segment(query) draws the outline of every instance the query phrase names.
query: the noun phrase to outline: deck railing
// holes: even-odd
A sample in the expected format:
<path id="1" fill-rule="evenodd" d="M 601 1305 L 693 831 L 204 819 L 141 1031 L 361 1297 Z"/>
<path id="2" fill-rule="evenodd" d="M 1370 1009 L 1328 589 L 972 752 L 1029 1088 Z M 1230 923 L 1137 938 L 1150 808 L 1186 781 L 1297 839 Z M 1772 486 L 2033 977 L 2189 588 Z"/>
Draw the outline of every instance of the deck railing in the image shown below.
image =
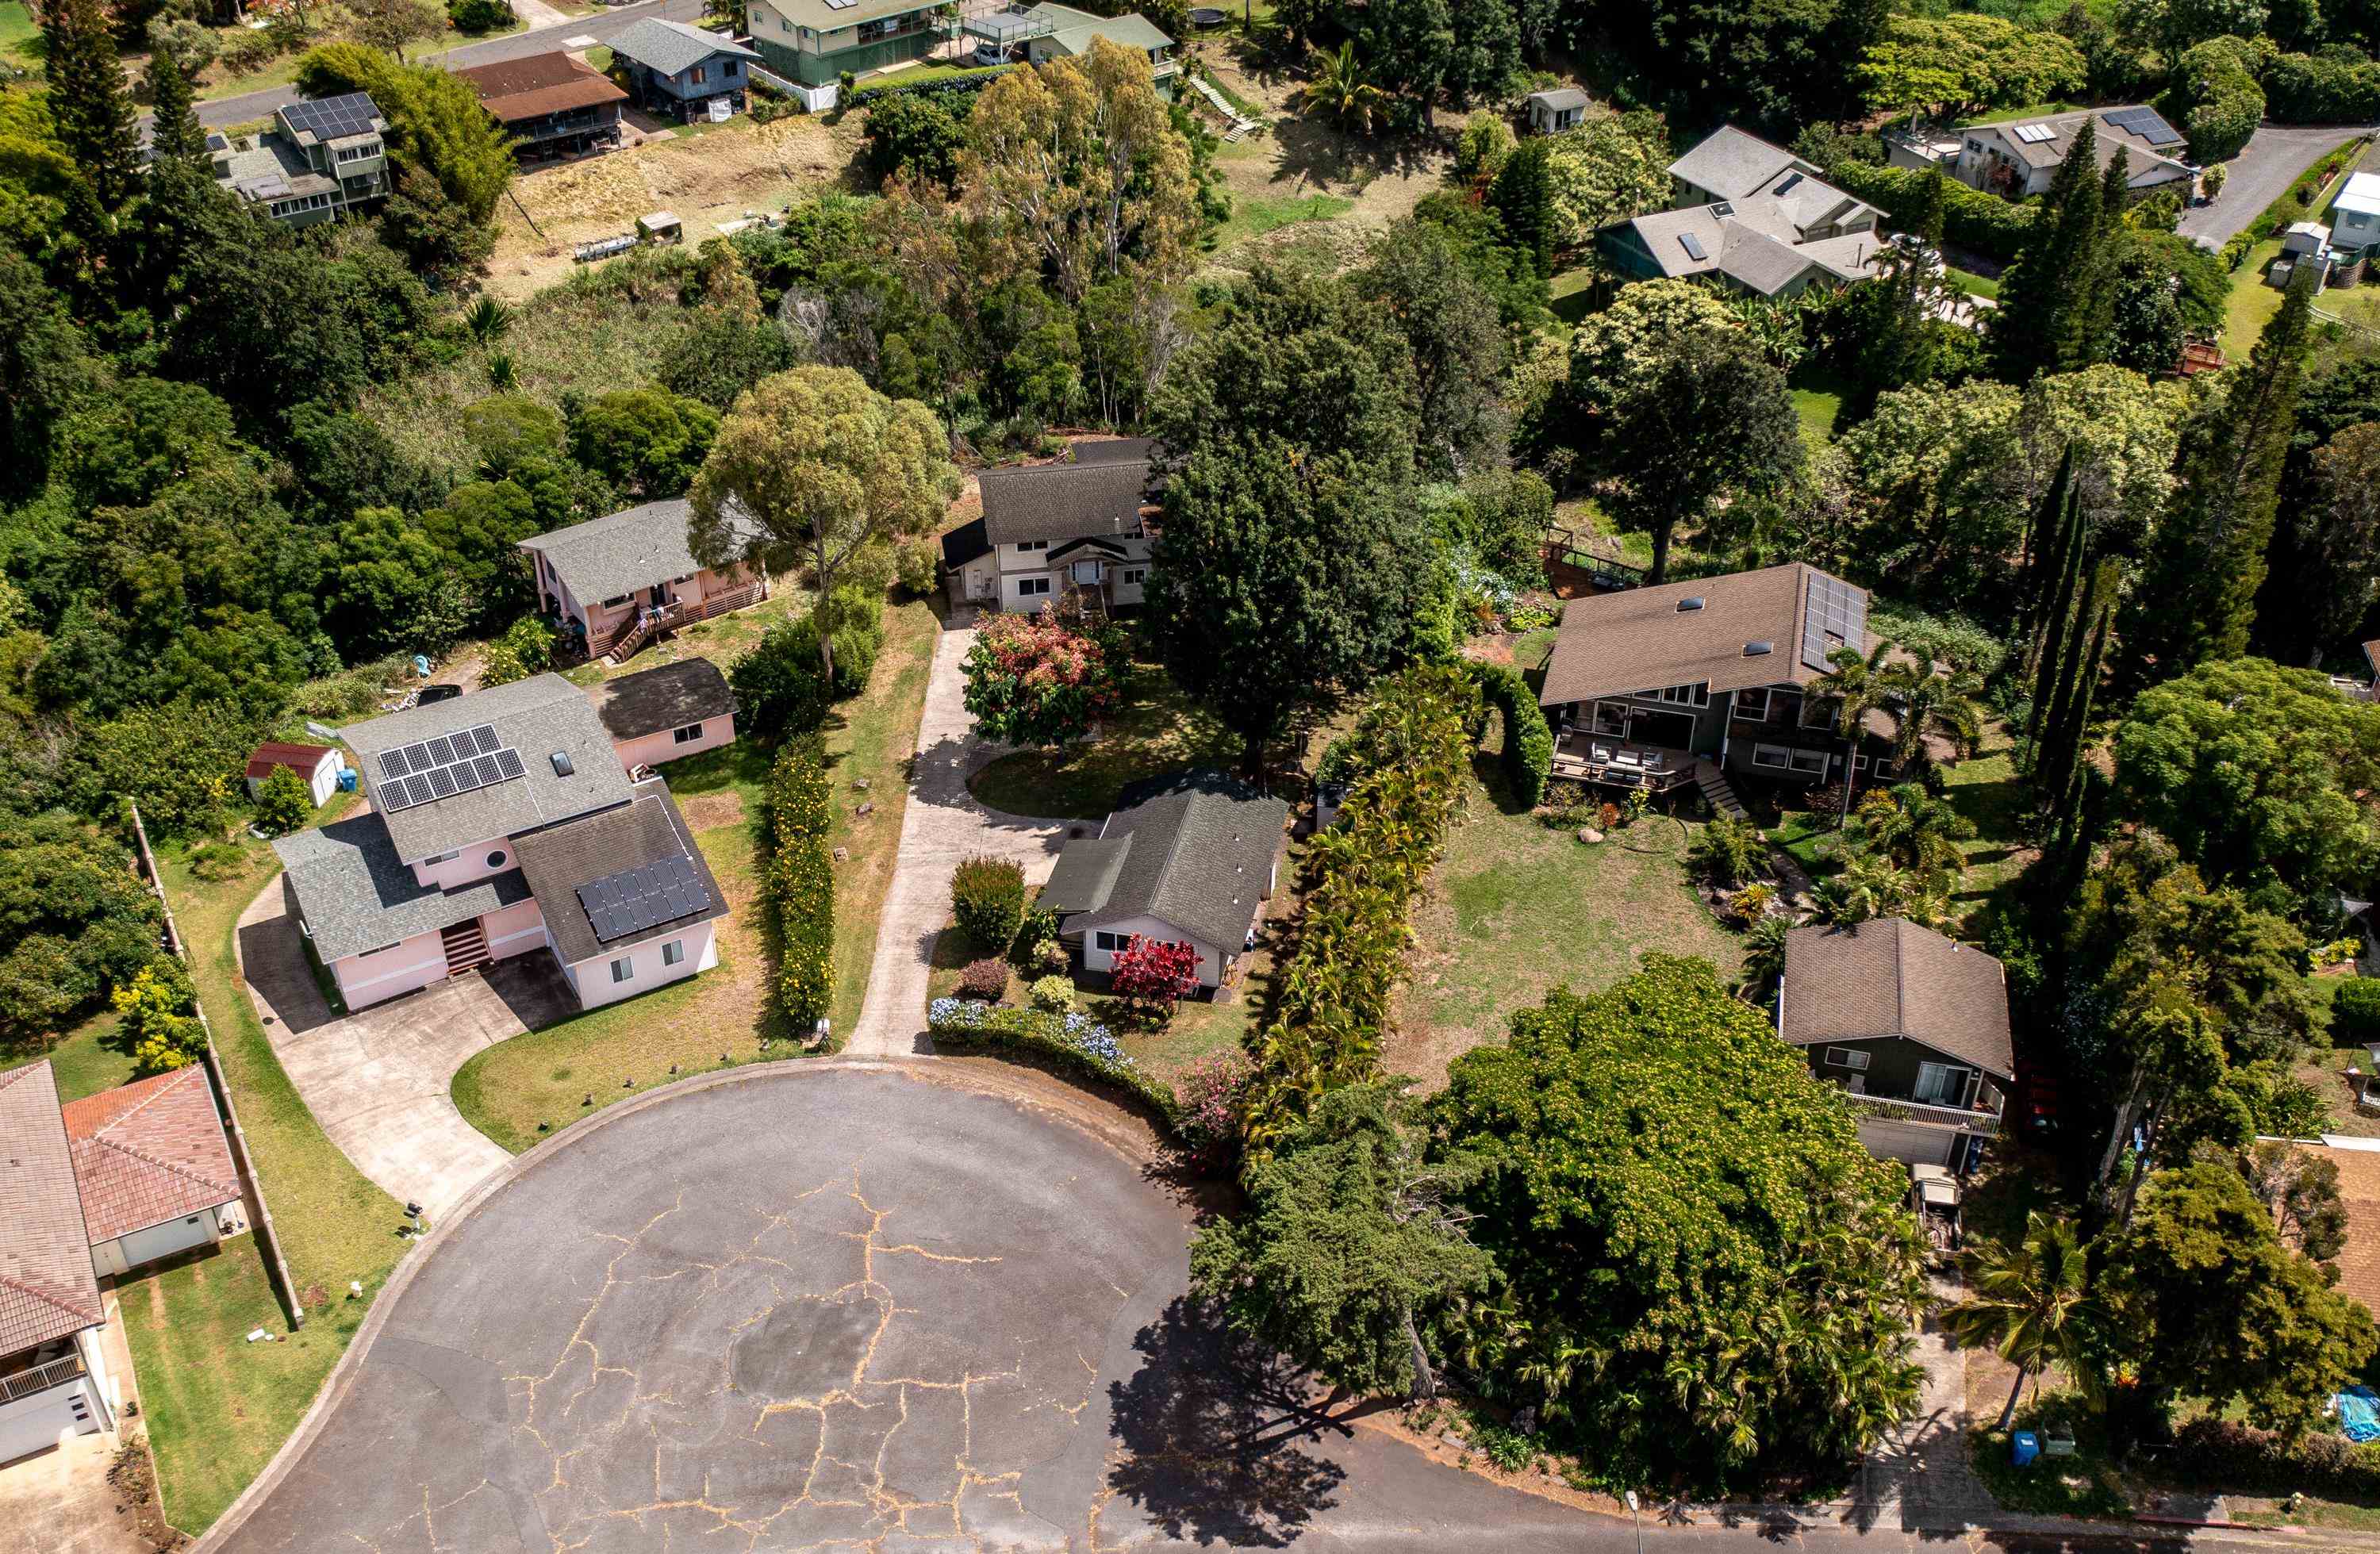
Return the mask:
<path id="1" fill-rule="evenodd" d="M 70 1382 L 85 1374 L 79 1354 L 69 1354 L 30 1369 L 0 1378 L 0 1404 L 9 1403 Z"/>
<path id="2" fill-rule="evenodd" d="M 1849 1097 L 1855 1108 L 1881 1119 L 1957 1126 L 1980 1135 L 1992 1136 L 1998 1133 L 2001 1118 L 1998 1111 L 1971 1110 L 1869 1094 L 1853 1094 Z"/>
<path id="3" fill-rule="evenodd" d="M 625 620 L 597 656 L 625 660 L 660 633 L 682 628 L 755 603 L 766 597 L 766 582 L 753 582 L 698 601 L 674 601 L 653 612 L 639 611 Z"/>

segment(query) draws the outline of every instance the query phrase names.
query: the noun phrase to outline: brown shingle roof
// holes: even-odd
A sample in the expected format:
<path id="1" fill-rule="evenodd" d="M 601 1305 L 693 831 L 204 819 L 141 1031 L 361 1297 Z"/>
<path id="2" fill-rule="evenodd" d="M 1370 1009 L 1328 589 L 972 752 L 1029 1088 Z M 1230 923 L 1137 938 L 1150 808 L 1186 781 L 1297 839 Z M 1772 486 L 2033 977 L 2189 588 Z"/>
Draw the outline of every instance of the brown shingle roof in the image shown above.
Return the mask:
<path id="1" fill-rule="evenodd" d="M 994 546 L 1040 539 L 1054 543 L 1095 536 L 1126 536 L 1139 533 L 1151 474 L 1146 440 L 1127 440 L 1139 443 L 1139 456 L 1101 452 L 1073 464 L 1053 464 L 985 471 L 979 478 L 986 537 Z"/>
<path id="2" fill-rule="evenodd" d="M 1801 650 L 1808 583 L 1813 578 L 1839 582 L 1806 564 L 1795 563 L 1758 570 L 1573 600 L 1567 607 L 1540 694 L 1541 705 L 1560 705 L 1594 697 L 1705 683 L 1712 693 L 1778 684 L 1805 685 L 1823 672 L 1805 663 Z M 1699 610 L 1680 611 L 1681 602 L 1697 597 L 1705 601 Z M 1747 653 L 1748 646 L 1764 641 L 1771 646 L 1766 654 Z M 1856 597 L 1864 610 L 1865 591 L 1837 583 Z M 1865 651 L 1865 638 L 1843 644 Z"/>
<path id="3" fill-rule="evenodd" d="M 470 84 L 484 107 L 498 119 L 511 123 L 572 109 L 626 100 L 626 93 L 603 76 L 560 51 L 453 70 L 454 74 Z"/>
<path id="4" fill-rule="evenodd" d="M 310 780 L 322 759 L 332 753 L 328 747 L 275 742 L 268 742 L 258 746 L 249 759 L 244 775 L 252 778 L 268 778 L 276 768 L 288 766 L 301 778 Z"/>
<path id="5" fill-rule="evenodd" d="M 1840 928 L 1812 924 L 1787 934 L 1779 1034 L 1797 1047 L 1831 1039 L 1902 1036 L 2007 1080 L 2014 1077 L 2003 967 L 1996 957 L 1904 919 L 1889 918 Z"/>
<path id="6" fill-rule="evenodd" d="M 229 1147 L 203 1071 L 194 1065 L 100 1093 L 65 1106 L 64 1112 L 88 1233 L 93 1244 L 237 1200 L 241 1194 Z"/>
<path id="7" fill-rule="evenodd" d="M 695 658 L 605 680 L 589 693 L 604 725 L 615 740 L 627 740 L 734 713 L 736 705 L 726 676 L 709 660 Z"/>
<path id="8" fill-rule="evenodd" d="M 2332 1161 L 2338 1170 L 2338 1186 L 2348 1218 L 2347 1241 L 2336 1262 L 2340 1274 L 2338 1288 L 2380 1316 L 2380 1151 L 2310 1145 L 2301 1147 L 2306 1152 Z"/>
<path id="9" fill-rule="evenodd" d="M 90 1244 L 51 1066 L 45 1059 L 0 1074 L 0 1355 L 35 1347 L 104 1320 L 90 1257 Z"/>

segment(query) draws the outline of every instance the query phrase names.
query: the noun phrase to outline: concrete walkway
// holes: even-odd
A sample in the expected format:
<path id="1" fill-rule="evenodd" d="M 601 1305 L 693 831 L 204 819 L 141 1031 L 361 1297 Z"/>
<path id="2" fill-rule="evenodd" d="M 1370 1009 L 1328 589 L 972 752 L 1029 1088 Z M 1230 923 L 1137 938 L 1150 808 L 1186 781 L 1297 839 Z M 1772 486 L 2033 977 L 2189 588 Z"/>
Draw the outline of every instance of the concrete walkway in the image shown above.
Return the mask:
<path id="1" fill-rule="evenodd" d="M 989 809 L 969 795 L 967 778 L 1011 747 L 975 736 L 972 717 L 963 706 L 964 660 L 976 637 L 974 610 L 953 613 L 936 645 L 893 878 L 888 891 L 862 1012 L 844 1050 L 854 1055 L 883 1056 L 932 1051 L 922 1029 L 933 944 L 948 916 L 950 878 L 958 862 L 977 855 L 1013 858 L 1024 867 L 1028 886 L 1046 881 L 1067 832 L 1067 822 L 1014 816 Z"/>
<path id="2" fill-rule="evenodd" d="M 334 1016 L 313 976 L 278 878 L 243 912 L 235 940 L 241 973 L 275 1054 L 318 1123 L 361 1172 L 398 1201 L 420 1203 L 433 1221 L 512 1157 L 465 1121 L 453 1103 L 452 1076 L 470 1056 L 494 1043 L 568 1013 L 570 997 L 542 954 L 519 957 L 346 1016 Z"/>

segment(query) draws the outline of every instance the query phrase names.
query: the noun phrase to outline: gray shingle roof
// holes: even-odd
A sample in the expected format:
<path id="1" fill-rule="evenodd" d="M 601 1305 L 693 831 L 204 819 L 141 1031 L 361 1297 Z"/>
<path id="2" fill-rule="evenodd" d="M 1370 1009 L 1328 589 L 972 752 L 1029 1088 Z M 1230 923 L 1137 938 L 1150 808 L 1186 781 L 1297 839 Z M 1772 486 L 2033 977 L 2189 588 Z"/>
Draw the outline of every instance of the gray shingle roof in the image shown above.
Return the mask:
<path id="1" fill-rule="evenodd" d="M 987 471 L 979 477 L 986 537 L 995 546 L 1041 539 L 1053 542 L 1095 536 L 1126 536 L 1139 533 L 1151 470 L 1145 453 L 1139 458 L 1121 457 Z"/>
<path id="2" fill-rule="evenodd" d="M 708 32 L 687 24 L 648 17 L 609 40 L 613 53 L 666 75 L 674 75 L 717 54 L 725 54 L 758 62 L 760 55 L 723 35 Z"/>
<path id="3" fill-rule="evenodd" d="M 1821 672 L 1803 664 L 1800 651 L 1810 577 L 1828 577 L 1800 562 L 1758 570 L 1576 599 L 1567 604 L 1540 693 L 1541 705 L 1555 706 L 1596 697 L 1705 683 L 1712 693 L 1777 684 L 1805 685 Z M 1767 655 L 1747 655 L 1745 647 L 1755 641 L 1770 641 L 1774 650 Z M 1677 605 L 1694 597 L 1705 601 L 1702 609 L 1681 612 Z M 1868 645 L 1864 636 L 1844 645 L 1864 652 Z M 1865 590 L 1852 589 L 1864 603 Z"/>
<path id="4" fill-rule="evenodd" d="M 91 1246 L 51 1064 L 45 1059 L 0 1074 L 0 1354 L 48 1343 L 104 1320 L 91 1259 Z"/>
<path id="5" fill-rule="evenodd" d="M 2003 967 L 1994 956 L 1906 920 L 1891 917 L 1844 928 L 1813 925 L 1788 933 L 1779 1024 L 1783 1039 L 1797 1046 L 1860 1038 L 1901 1037 L 1976 1065 L 2003 1080 L 2014 1077 Z"/>
<path id="6" fill-rule="evenodd" d="M 703 569 L 687 546 L 688 502 L 683 497 L 648 504 L 521 540 L 520 548 L 540 552 L 583 608 L 641 589 L 686 577 Z M 746 533 L 758 534 L 757 527 L 746 526 Z"/>
<path id="7" fill-rule="evenodd" d="M 674 729 L 715 717 L 732 715 L 736 706 L 726 677 L 710 660 L 697 658 L 607 679 L 591 692 L 601 720 L 614 739 L 625 740 Z"/>
<path id="8" fill-rule="evenodd" d="M 682 932 L 686 927 L 727 915 L 726 901 L 665 784 L 655 779 L 638 785 L 633 803 L 525 836 L 517 843 L 521 865 L 560 958 L 572 965 Z M 688 856 L 708 893 L 708 904 L 700 910 L 608 941 L 599 940 L 577 892 L 580 885 L 675 856 Z"/>
<path id="9" fill-rule="evenodd" d="M 1228 954 L 1236 953 L 1268 888 L 1289 807 L 1216 773 L 1189 771 L 1175 781 L 1172 789 L 1111 814 L 1098 840 L 1067 844 L 1052 878 L 1069 896 L 1087 903 L 1064 919 L 1063 930 L 1071 935 L 1136 917 L 1155 917 Z"/>
<path id="10" fill-rule="evenodd" d="M 1790 167 L 1805 166 L 1788 151 L 1730 126 L 1723 126 L 1670 165 L 1669 172 L 1684 182 L 1730 200 L 1744 198 L 1764 186 L 1771 176 Z"/>
<path id="11" fill-rule="evenodd" d="M 413 936 L 439 930 L 528 899 L 530 892 L 518 867 L 452 890 L 422 885 L 391 842 L 384 816 L 368 813 L 275 840 L 273 845 L 286 868 L 285 879 L 319 956 L 327 962 L 393 945 Z M 617 774 L 619 762 L 606 752 L 606 764 Z"/>
<path id="12" fill-rule="evenodd" d="M 1528 101 L 1556 111 L 1582 109 L 1589 105 L 1590 100 L 1586 92 L 1577 87 L 1563 87 L 1528 94 Z"/>
<path id="13" fill-rule="evenodd" d="M 631 788 L 613 750 L 612 736 L 583 691 L 557 674 L 549 674 L 352 725 L 341 735 L 355 752 L 366 795 L 377 792 L 380 752 L 478 724 L 492 723 L 502 744 L 517 749 L 525 768 L 525 776 L 381 815 L 397 856 L 409 862 L 479 842 L 513 835 L 629 798 Z M 549 758 L 557 750 L 568 756 L 574 771 L 568 778 L 558 775 Z"/>

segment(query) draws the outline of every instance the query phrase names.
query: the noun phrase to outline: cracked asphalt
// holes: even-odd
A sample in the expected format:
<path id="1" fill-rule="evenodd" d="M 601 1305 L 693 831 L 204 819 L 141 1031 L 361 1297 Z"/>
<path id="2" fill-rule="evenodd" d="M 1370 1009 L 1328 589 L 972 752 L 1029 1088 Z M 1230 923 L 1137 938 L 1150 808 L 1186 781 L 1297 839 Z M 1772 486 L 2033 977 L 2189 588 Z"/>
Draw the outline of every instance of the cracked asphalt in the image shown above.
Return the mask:
<path id="1" fill-rule="evenodd" d="M 1212 1332 L 1184 1299 L 1190 1209 L 1113 1147 L 1038 1106 L 974 1087 L 956 1067 L 823 1063 L 767 1068 L 621 1110 L 522 1159 L 507 1180 L 443 1229 L 359 1341 L 319 1427 L 208 1542 L 225 1550 L 508 1551 L 836 1548 L 892 1551 L 1282 1547 L 1326 1549 L 1576 1548 L 1626 1540 L 1627 1530 L 1428 1462 L 1392 1437 L 1315 1416 L 1298 1382 Z"/>

